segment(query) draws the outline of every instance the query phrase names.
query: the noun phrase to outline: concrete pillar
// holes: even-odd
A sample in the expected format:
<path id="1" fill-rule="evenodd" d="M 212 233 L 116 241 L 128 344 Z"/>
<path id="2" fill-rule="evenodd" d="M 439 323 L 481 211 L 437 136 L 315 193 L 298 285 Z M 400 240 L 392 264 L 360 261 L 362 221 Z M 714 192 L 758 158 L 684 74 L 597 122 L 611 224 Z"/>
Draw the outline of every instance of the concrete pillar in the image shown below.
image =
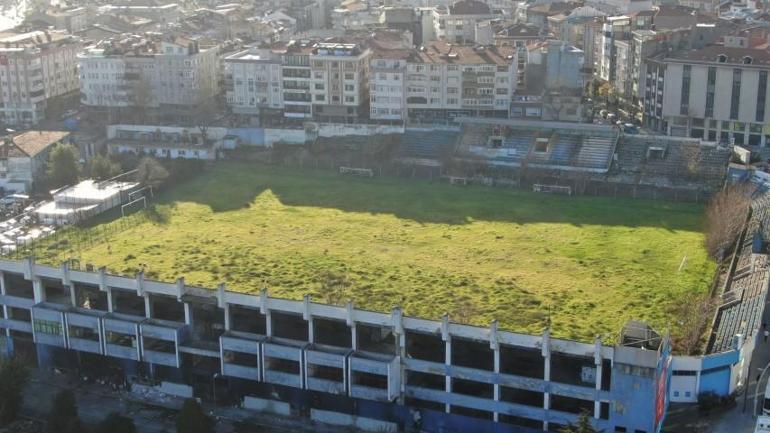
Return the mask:
<path id="1" fill-rule="evenodd" d="M 452 349 L 451 342 L 451 338 L 447 338 L 445 341 L 445 364 L 447 368 L 445 379 L 445 390 L 448 394 L 452 392 L 452 377 L 448 374 L 451 366 L 451 355 Z M 445 404 L 445 409 L 446 413 L 451 413 L 451 404 Z"/>
<path id="2" fill-rule="evenodd" d="M 192 326 L 193 314 L 192 310 L 192 306 L 187 302 L 186 301 L 183 305 L 184 309 L 184 316 L 185 324 L 189 326 Z"/>
<path id="3" fill-rule="evenodd" d="M 148 294 L 144 296 L 145 308 L 145 317 L 148 318 L 152 318 L 153 308 L 152 309 L 152 304 L 149 293 Z"/>
<path id="4" fill-rule="evenodd" d="M 224 323 L 225 331 L 230 331 L 231 329 L 231 321 L 229 304 L 225 304 L 223 309 Z"/>
<path id="5" fill-rule="evenodd" d="M 266 335 L 267 337 L 271 337 L 273 336 L 272 327 L 272 322 L 271 313 L 269 309 L 267 309 L 262 313 L 265 315 L 266 321 Z"/>
<path id="6" fill-rule="evenodd" d="M 452 354 L 451 337 L 449 330 L 449 319 L 448 314 L 444 314 L 442 318 L 441 333 L 442 331 L 442 338 L 445 343 L 445 364 L 446 368 L 445 375 L 445 392 L 450 393 L 452 392 L 452 379 L 450 374 Z M 451 412 L 451 405 L 447 403 L 445 407 L 446 414 Z"/>
<path id="7" fill-rule="evenodd" d="M 346 305 L 346 323 L 349 328 L 350 326 L 351 334 L 351 347 L 353 351 L 357 350 L 357 331 L 355 319 L 355 312 L 353 303 L 350 299 Z"/>
<path id="8" fill-rule="evenodd" d="M 36 303 L 45 302 L 46 299 L 45 292 L 41 279 L 35 276 L 32 280 L 33 286 L 33 290 L 35 301 Z"/>
<path id="9" fill-rule="evenodd" d="M 184 294 L 185 282 L 184 277 L 179 277 L 176 281 L 176 292 L 177 300 L 181 301 L 182 297 Z"/>
<path id="10" fill-rule="evenodd" d="M 307 294 L 303 296 L 303 320 L 307 321 L 308 333 L 308 342 L 313 344 L 314 340 L 314 332 L 313 319 L 311 311 L 311 297 Z"/>
<path id="11" fill-rule="evenodd" d="M 550 382 L 550 372 L 551 368 L 550 359 L 551 355 L 550 340 L 550 330 L 546 329 L 543 333 L 542 340 L 542 348 L 541 352 L 544 358 L 544 382 Z M 544 398 L 543 407 L 546 412 L 546 416 L 543 423 L 543 430 L 548 431 L 548 420 L 549 416 L 548 412 L 550 408 L 550 393 L 544 391 Z"/>
<path id="12" fill-rule="evenodd" d="M 492 322 L 490 329 L 490 347 L 493 351 L 494 363 L 494 372 L 496 376 L 500 374 L 500 348 L 498 338 L 498 324 L 496 320 Z M 493 385 L 493 397 L 496 402 L 500 401 L 500 386 L 498 382 Z M 493 413 L 493 420 L 498 423 L 499 420 L 499 413 L 495 410 Z"/>
<path id="13" fill-rule="evenodd" d="M 108 288 L 106 291 L 107 296 L 108 312 L 112 313 L 113 311 L 114 313 L 114 301 L 113 294 L 112 290 Z"/>
<path id="14" fill-rule="evenodd" d="M 596 369 L 595 388 L 597 391 L 597 396 L 601 390 L 602 382 L 603 367 L 602 348 L 602 344 L 601 339 L 597 337 L 595 344 L 595 361 Z M 594 418 L 599 419 L 601 414 L 601 404 L 600 400 L 594 400 Z"/>
<path id="15" fill-rule="evenodd" d="M 5 296 L 7 292 L 3 273 L 4 272 L 0 271 L 0 294 L 1 296 Z M 2 305 L 2 310 L 0 313 L 2 318 L 7 319 L 8 319 L 8 310 L 6 305 Z M 6 329 L 4 334 L 9 335 L 10 331 Z"/>

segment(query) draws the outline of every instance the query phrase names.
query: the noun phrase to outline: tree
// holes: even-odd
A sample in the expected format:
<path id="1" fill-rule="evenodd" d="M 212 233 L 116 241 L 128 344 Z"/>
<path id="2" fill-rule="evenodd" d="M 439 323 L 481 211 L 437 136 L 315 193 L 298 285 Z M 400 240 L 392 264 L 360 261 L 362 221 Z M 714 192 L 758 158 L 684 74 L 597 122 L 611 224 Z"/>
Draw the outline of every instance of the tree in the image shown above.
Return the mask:
<path id="1" fill-rule="evenodd" d="M 136 428 L 132 419 L 121 415 L 118 413 L 114 412 L 107 415 L 103 421 L 97 426 L 96 433 L 136 433 Z"/>
<path id="2" fill-rule="evenodd" d="M 198 402 L 194 399 L 186 399 L 180 411 L 177 416 L 176 423 L 177 433 L 213 433 L 214 427 L 212 420 L 204 413 Z"/>
<path id="3" fill-rule="evenodd" d="M 592 424 L 588 413 L 584 412 L 579 415 L 577 422 L 574 424 L 571 423 L 559 431 L 559 433 L 600 433 L 600 431 L 595 429 Z"/>
<path id="4" fill-rule="evenodd" d="M 96 155 L 90 162 L 89 171 L 92 178 L 98 181 L 102 181 L 118 175 L 121 170 L 119 165 L 111 161 L 107 158 L 101 155 Z"/>
<path id="5" fill-rule="evenodd" d="M 205 144 L 208 139 L 208 130 L 215 121 L 219 113 L 218 92 L 214 83 L 202 85 L 199 91 L 194 104 L 192 114 L 192 120 L 200 132 L 202 143 Z"/>
<path id="6" fill-rule="evenodd" d="M 149 186 L 156 188 L 163 184 L 169 175 L 168 171 L 155 159 L 148 157 L 144 157 L 139 163 L 137 167 L 137 179 L 142 185 Z"/>
<path id="7" fill-rule="evenodd" d="M 704 153 L 702 147 L 698 142 L 694 144 L 685 144 L 682 148 L 682 156 L 683 154 L 682 162 L 686 177 L 693 180 L 697 180 L 701 174 L 702 162 L 704 158 Z"/>
<path id="8" fill-rule="evenodd" d="M 4 358 L 0 357 L 0 426 L 3 426 L 15 420 L 19 411 L 22 402 L 23 392 L 29 377 L 29 372 L 24 362 L 20 359 L 15 357 L 11 358 Z"/>
<path id="9" fill-rule="evenodd" d="M 715 308 L 717 307 L 717 300 L 711 297 L 709 293 L 694 293 L 690 292 L 681 297 L 673 308 L 672 317 L 676 317 L 678 321 L 675 332 L 672 336 L 672 346 L 676 351 L 686 355 L 695 355 L 700 347 L 704 336 L 704 332 L 709 324 Z"/>
<path id="10" fill-rule="evenodd" d="M 48 433 L 73 433 L 77 432 L 76 428 L 82 428 L 79 421 L 76 403 L 74 394 L 69 390 L 61 390 L 54 398 L 52 405 L 51 411 L 48 418 L 47 429 Z"/>
<path id="11" fill-rule="evenodd" d="M 737 240 L 741 232 L 747 217 L 754 188 L 749 183 L 729 185 L 715 194 L 708 203 L 706 210 L 706 235 L 705 244 L 707 251 L 711 257 L 721 260 L 723 255 Z"/>
<path id="12" fill-rule="evenodd" d="M 48 159 L 48 168 L 47 173 L 51 188 L 55 188 L 76 183 L 78 180 L 78 152 L 72 145 L 66 144 L 58 144 L 51 152 Z"/>

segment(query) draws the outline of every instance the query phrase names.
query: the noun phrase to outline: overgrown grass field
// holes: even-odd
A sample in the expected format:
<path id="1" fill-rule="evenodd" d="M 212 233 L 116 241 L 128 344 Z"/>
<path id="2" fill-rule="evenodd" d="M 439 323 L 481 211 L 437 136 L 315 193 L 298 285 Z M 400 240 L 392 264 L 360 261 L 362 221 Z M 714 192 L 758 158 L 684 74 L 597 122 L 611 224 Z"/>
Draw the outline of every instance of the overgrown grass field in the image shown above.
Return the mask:
<path id="1" fill-rule="evenodd" d="M 211 287 L 224 281 L 230 290 L 254 293 L 267 286 L 271 295 L 299 299 L 306 293 L 318 301 L 342 303 L 351 298 L 361 308 L 386 311 L 400 304 L 408 315 L 438 318 L 447 311 L 453 320 L 483 325 L 497 319 L 503 329 L 539 334 L 550 319 L 554 336 L 583 340 L 616 333 L 627 319 L 645 319 L 658 328 L 676 327 L 671 308 L 684 292 L 705 292 L 716 268 L 703 249 L 701 205 L 609 198 L 551 196 L 509 189 L 469 187 L 386 178 L 369 179 L 345 177 L 329 172 L 229 162 L 219 164 L 199 177 L 161 194 L 156 203 L 155 217 L 81 249 L 48 248 L 36 251 L 39 261 L 57 262 L 69 255 L 119 273 L 133 273 L 144 266 L 148 277 L 168 281 L 184 275 L 187 283 Z"/>

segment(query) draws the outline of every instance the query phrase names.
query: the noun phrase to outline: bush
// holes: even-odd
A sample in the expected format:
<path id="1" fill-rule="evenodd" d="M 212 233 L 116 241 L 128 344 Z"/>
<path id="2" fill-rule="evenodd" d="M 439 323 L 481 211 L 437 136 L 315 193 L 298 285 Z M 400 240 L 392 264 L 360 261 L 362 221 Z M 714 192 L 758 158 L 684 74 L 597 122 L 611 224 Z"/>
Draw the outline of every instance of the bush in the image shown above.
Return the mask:
<path id="1" fill-rule="evenodd" d="M 176 421 L 177 433 L 213 433 L 213 422 L 203 411 L 201 407 L 195 399 L 186 399 L 179 413 L 178 413 Z"/>
<path id="2" fill-rule="evenodd" d="M 735 402 L 735 395 L 720 396 L 713 391 L 709 391 L 698 394 L 698 406 L 699 412 L 706 414 L 710 413 L 715 410 L 726 409 L 734 406 Z"/>
<path id="3" fill-rule="evenodd" d="M 51 433 L 74 432 L 73 428 L 79 427 L 79 421 L 76 403 L 74 394 L 69 390 L 62 390 L 54 398 L 51 411 L 48 418 L 47 431 Z"/>
<path id="4" fill-rule="evenodd" d="M 132 419 L 121 415 L 118 413 L 111 413 L 97 426 L 96 433 L 136 433 L 136 428 Z"/>

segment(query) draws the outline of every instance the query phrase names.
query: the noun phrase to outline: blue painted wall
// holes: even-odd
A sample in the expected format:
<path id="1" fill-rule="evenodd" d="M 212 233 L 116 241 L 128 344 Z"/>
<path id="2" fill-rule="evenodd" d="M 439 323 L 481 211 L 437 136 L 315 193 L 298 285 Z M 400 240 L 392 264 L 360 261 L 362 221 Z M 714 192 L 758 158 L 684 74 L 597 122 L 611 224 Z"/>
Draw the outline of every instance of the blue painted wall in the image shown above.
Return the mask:
<path id="1" fill-rule="evenodd" d="M 729 387 L 731 376 L 731 371 L 729 367 L 721 367 L 716 369 L 704 370 L 701 373 L 699 393 L 710 392 L 714 392 L 721 396 L 725 396 L 729 394 Z"/>
<path id="2" fill-rule="evenodd" d="M 242 144 L 247 145 L 261 146 L 265 144 L 264 129 L 260 128 L 231 128 L 227 130 L 227 135 L 235 136 L 239 138 Z"/>

